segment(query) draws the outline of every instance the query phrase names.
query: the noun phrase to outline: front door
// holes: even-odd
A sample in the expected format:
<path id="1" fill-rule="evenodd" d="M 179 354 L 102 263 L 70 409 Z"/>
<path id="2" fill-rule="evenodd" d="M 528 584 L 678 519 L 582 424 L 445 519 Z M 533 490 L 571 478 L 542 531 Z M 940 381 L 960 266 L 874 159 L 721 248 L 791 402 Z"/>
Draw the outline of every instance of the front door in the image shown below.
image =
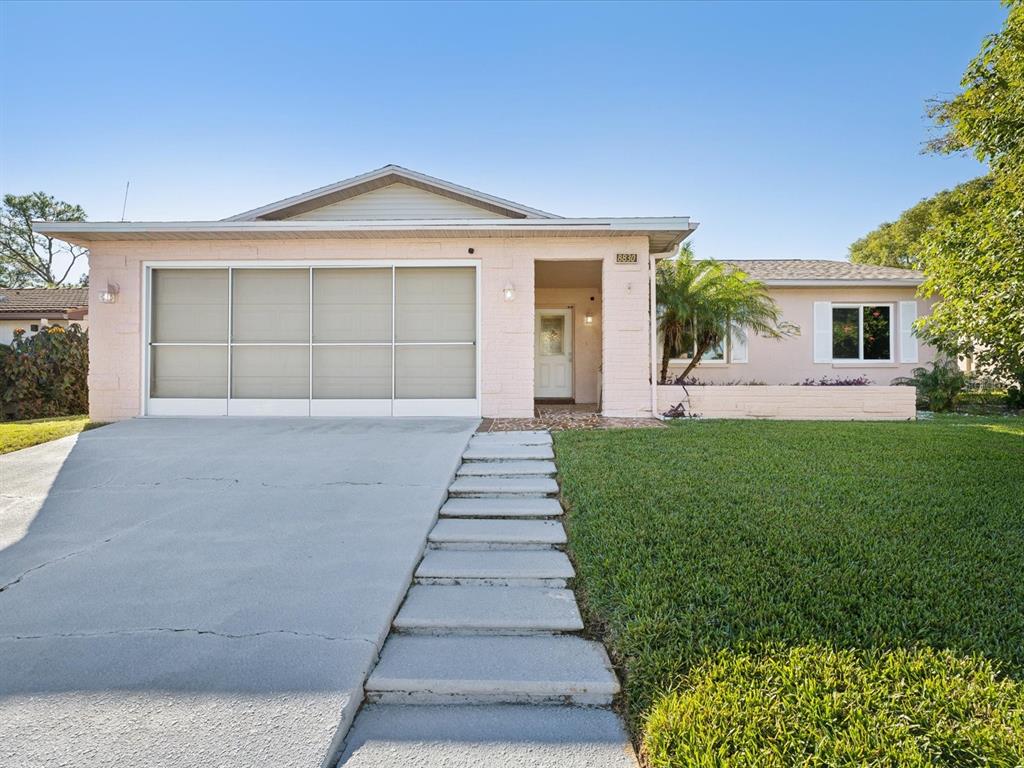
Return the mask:
<path id="1" fill-rule="evenodd" d="M 569 399 L 573 397 L 573 368 L 572 343 L 573 313 L 572 309 L 538 309 L 536 313 L 535 336 L 535 397 L 543 399 Z"/>

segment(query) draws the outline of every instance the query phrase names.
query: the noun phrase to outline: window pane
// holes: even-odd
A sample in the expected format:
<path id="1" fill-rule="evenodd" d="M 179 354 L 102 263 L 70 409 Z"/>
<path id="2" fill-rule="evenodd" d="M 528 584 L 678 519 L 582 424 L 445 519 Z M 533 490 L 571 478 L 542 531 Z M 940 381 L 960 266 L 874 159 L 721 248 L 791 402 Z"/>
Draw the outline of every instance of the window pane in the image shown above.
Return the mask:
<path id="1" fill-rule="evenodd" d="M 863 311 L 863 321 L 864 327 L 863 336 L 864 360 L 890 360 L 890 320 L 891 306 L 864 306 Z"/>
<path id="2" fill-rule="evenodd" d="M 227 346 L 155 346 L 150 348 L 151 364 L 150 396 L 154 398 L 227 398 Z"/>
<path id="3" fill-rule="evenodd" d="M 309 271 L 305 269 L 235 269 L 232 274 L 233 294 L 232 340 L 238 342 L 309 342 Z"/>
<path id="4" fill-rule="evenodd" d="M 554 316 L 541 316 L 541 354 L 546 355 L 564 355 L 564 343 L 565 317 L 561 315 Z"/>
<path id="5" fill-rule="evenodd" d="M 227 310 L 228 273 L 226 269 L 154 269 L 152 273 L 152 305 L 151 340 L 155 342 L 227 342 Z"/>
<path id="6" fill-rule="evenodd" d="M 313 338 L 316 342 L 391 342 L 392 306 L 392 269 L 374 269 L 314 269 Z"/>
<path id="7" fill-rule="evenodd" d="M 396 346 L 396 398 L 475 398 L 475 347 L 470 345 L 458 346 Z"/>
<path id="8" fill-rule="evenodd" d="M 859 359 L 859 321 L 860 309 L 855 307 L 833 307 L 832 312 L 833 359 Z"/>
<path id="9" fill-rule="evenodd" d="M 231 397 L 236 398 L 264 398 L 305 399 L 309 397 L 309 347 L 283 346 L 237 346 L 232 348 L 232 378 Z"/>
<path id="10" fill-rule="evenodd" d="M 313 397 L 317 399 L 387 399 L 391 398 L 392 378 L 391 372 L 392 352 L 391 345 L 383 346 L 361 346 L 317 347 L 313 348 Z"/>
<path id="11" fill-rule="evenodd" d="M 396 340 L 400 342 L 475 342 L 475 270 L 471 268 L 397 268 L 396 273 Z"/>

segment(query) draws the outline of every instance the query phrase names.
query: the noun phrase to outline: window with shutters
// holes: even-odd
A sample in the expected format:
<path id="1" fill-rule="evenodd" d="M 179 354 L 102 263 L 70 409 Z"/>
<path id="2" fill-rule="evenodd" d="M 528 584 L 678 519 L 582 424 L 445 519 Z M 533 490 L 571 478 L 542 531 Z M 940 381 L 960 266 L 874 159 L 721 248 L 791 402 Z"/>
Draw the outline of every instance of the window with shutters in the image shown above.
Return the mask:
<path id="1" fill-rule="evenodd" d="M 836 362 L 859 362 L 863 361 L 888 362 L 893 361 L 892 328 L 893 307 L 889 304 L 831 304 L 831 319 L 832 359 Z"/>

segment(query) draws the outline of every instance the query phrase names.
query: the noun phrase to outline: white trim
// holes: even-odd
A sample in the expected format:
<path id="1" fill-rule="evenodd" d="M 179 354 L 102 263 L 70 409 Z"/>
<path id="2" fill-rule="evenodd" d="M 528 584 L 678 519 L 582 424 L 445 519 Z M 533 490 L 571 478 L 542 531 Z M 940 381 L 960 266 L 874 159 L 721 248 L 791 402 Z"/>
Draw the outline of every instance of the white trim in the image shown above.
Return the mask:
<path id="1" fill-rule="evenodd" d="M 392 417 L 392 399 L 314 399 L 310 401 L 310 416 L 319 417 Z"/>
<path id="2" fill-rule="evenodd" d="M 409 180 L 463 197 L 526 216 L 533 216 L 547 219 L 560 218 L 556 215 L 533 208 L 434 177 L 391 164 L 378 169 L 296 195 L 229 217 L 224 221 L 235 221 L 248 220 L 283 210 L 324 197 L 330 196 L 359 185 L 392 176 Z"/>
<path id="3" fill-rule="evenodd" d="M 479 418 L 480 410 L 479 398 L 473 399 L 396 399 L 393 402 L 394 411 L 393 415 L 397 417 L 408 417 L 412 416 L 425 417 L 439 416 L 462 417 L 472 417 Z"/>
<path id="4" fill-rule="evenodd" d="M 230 416 L 310 416 L 310 401 L 305 398 L 297 399 L 271 398 L 230 398 L 228 402 L 227 413 Z"/>
<path id="5" fill-rule="evenodd" d="M 228 412 L 228 400 L 221 398 L 212 399 L 202 398 L 151 398 L 148 402 L 148 411 L 143 415 L 164 417 L 173 416 L 226 416 Z"/>
<path id="6" fill-rule="evenodd" d="M 661 418 L 657 404 L 657 388 L 659 381 L 657 337 L 656 286 L 656 273 L 657 263 L 655 254 L 649 254 L 649 319 L 650 371 L 651 399 L 650 405 L 652 418 Z"/>

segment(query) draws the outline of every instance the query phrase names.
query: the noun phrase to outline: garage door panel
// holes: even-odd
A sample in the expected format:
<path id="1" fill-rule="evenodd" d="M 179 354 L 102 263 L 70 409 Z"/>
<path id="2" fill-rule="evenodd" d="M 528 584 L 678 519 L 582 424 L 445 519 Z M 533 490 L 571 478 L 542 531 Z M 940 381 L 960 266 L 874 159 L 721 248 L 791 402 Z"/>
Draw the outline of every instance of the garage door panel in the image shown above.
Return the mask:
<path id="1" fill-rule="evenodd" d="M 197 343 L 226 342 L 228 331 L 228 270 L 190 269 L 186 270 L 158 270 L 153 273 L 152 296 L 151 341 L 161 343 Z"/>
<path id="2" fill-rule="evenodd" d="M 310 321 L 309 269 L 235 269 L 232 275 L 232 341 L 245 343 L 308 342 Z"/>
<path id="3" fill-rule="evenodd" d="M 396 398 L 411 399 L 472 399 L 476 397 L 476 351 L 474 345 L 444 346 L 399 346 L 395 350 L 395 376 Z"/>
<path id="4" fill-rule="evenodd" d="M 151 352 L 151 368 L 150 395 L 157 398 L 227 398 L 227 346 L 155 346 Z"/>
<path id="5" fill-rule="evenodd" d="M 390 346 L 349 346 L 313 347 L 313 399 L 388 399 L 392 398 L 392 351 Z"/>
<path id="6" fill-rule="evenodd" d="M 392 269 L 329 269 L 313 269 L 313 341 L 317 343 L 353 342 L 358 343 L 382 342 L 390 345 L 392 336 Z"/>
<path id="7" fill-rule="evenodd" d="M 305 346 L 262 346 L 236 346 L 232 348 L 231 383 L 231 398 L 274 399 L 309 399 L 309 348 Z"/>
<path id="8" fill-rule="evenodd" d="M 401 268 L 396 271 L 395 294 L 396 298 L 395 317 L 396 329 L 395 342 L 473 342 L 476 335 L 476 277 L 474 268 Z"/>

